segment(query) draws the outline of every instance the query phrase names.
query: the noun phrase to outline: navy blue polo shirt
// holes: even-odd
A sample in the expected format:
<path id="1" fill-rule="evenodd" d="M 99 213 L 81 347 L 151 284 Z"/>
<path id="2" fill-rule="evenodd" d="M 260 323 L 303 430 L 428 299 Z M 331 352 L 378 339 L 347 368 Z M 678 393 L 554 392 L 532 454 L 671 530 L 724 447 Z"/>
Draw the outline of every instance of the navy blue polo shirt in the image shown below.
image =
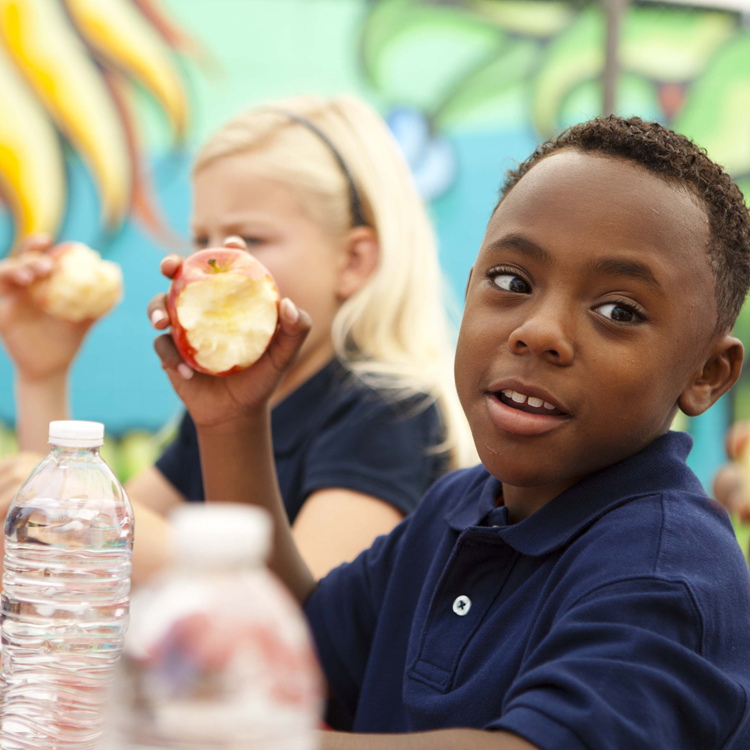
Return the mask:
<path id="1" fill-rule="evenodd" d="M 414 513 L 352 562 L 329 573 L 305 605 L 327 678 L 338 703 L 337 727 L 360 732 L 400 733 L 454 727 L 501 729 L 516 733 L 542 750 L 709 750 L 750 748 L 750 578 L 726 512 L 707 496 L 685 462 L 693 441 L 687 435 L 669 432 L 636 455 L 582 480 L 522 522 L 509 526 L 506 508 L 497 506 L 502 486 L 481 467 L 454 472 L 436 483 Z"/>
<path id="2" fill-rule="evenodd" d="M 373 496 L 390 504 L 406 515 L 410 513 L 430 486 L 447 470 L 447 459 L 431 450 L 443 440 L 442 424 L 436 406 L 421 407 L 415 400 L 394 402 L 365 385 L 335 359 L 271 410 L 272 436 L 276 469 L 281 493 L 289 518 L 292 524 L 308 496 L 318 489 L 343 488 Z M 182 421 L 178 436 L 155 465 L 163 475 L 188 501 L 205 500 L 196 427 L 187 413 Z"/>

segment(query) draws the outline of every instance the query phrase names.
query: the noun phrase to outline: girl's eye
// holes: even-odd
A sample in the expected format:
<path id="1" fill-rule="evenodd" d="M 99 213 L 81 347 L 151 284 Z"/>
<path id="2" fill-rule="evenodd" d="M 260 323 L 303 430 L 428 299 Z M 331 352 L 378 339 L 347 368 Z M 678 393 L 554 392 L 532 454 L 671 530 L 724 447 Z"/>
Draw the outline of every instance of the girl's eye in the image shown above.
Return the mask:
<path id="1" fill-rule="evenodd" d="M 198 249 L 202 249 L 208 247 L 208 239 L 205 237 L 195 237 L 193 240 L 193 246 Z"/>
<path id="2" fill-rule="evenodd" d="M 529 284 L 522 278 L 514 274 L 502 273 L 493 276 L 492 280 L 495 285 L 504 290 L 515 293 L 526 294 L 530 293 L 531 290 Z"/>
<path id="3" fill-rule="evenodd" d="M 602 316 L 616 322 L 629 323 L 642 319 L 635 309 L 620 303 L 611 303 L 599 306 L 596 310 Z"/>

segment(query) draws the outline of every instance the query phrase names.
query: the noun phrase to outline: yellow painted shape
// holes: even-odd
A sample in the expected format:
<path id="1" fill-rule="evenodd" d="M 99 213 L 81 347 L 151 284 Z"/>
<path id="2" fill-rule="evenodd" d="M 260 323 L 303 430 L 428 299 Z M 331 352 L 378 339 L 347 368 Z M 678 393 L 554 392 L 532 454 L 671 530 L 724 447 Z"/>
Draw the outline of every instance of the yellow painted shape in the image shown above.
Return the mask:
<path id="1" fill-rule="evenodd" d="M 129 0 L 66 0 L 67 7 L 82 35 L 101 56 L 123 69 L 145 86 L 163 106 L 176 133 L 183 136 L 186 125 L 188 107 L 186 95 L 179 75 L 170 56 L 170 51 L 160 36 L 149 24 L 147 20 Z"/>
<path id="2" fill-rule="evenodd" d="M 0 119 L 0 188 L 10 206 L 15 225 L 15 242 L 30 232 L 46 232 L 54 235 L 58 229 L 63 215 L 66 197 L 65 172 L 62 152 L 57 134 L 53 126 L 26 83 L 19 75 L 0 46 L 0 111 L 7 114 Z"/>
<path id="3" fill-rule="evenodd" d="M 130 203 L 132 175 L 123 123 L 101 73 L 90 57 L 59 3 L 51 0 L 0 0 L 0 38 L 13 59 L 59 127 L 87 162 L 95 176 L 101 196 L 103 219 L 108 226 L 115 226 L 125 217 Z"/>

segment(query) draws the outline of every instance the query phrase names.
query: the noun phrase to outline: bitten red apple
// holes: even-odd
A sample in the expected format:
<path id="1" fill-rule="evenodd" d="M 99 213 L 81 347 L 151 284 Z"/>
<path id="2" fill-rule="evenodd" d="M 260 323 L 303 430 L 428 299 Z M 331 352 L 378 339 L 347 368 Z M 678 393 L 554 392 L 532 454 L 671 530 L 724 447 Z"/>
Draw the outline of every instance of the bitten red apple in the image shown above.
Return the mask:
<path id="1" fill-rule="evenodd" d="M 51 249 L 47 255 L 54 261 L 54 268 L 48 276 L 34 283 L 29 290 L 35 303 L 53 317 L 74 322 L 97 319 L 113 308 L 121 300 L 123 286 L 122 273 L 118 264 L 102 259 L 98 252 L 79 242 L 63 242 Z"/>
<path id="2" fill-rule="evenodd" d="M 215 248 L 198 251 L 186 258 L 173 279 L 167 299 L 167 306 L 171 322 L 173 339 L 184 361 L 197 371 L 212 375 L 225 376 L 249 367 L 262 356 L 274 335 L 278 320 L 279 292 L 270 272 L 248 252 L 232 248 Z"/>

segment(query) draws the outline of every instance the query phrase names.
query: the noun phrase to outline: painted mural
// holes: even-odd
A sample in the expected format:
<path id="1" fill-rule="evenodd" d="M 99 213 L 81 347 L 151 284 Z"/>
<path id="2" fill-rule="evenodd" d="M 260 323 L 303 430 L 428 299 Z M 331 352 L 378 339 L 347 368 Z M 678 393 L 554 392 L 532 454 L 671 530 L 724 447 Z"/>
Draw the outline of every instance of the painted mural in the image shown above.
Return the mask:
<path id="1" fill-rule="evenodd" d="M 160 0 L 0 0 L 0 107 L 14 115 L 0 122 L 0 182 L 5 208 L 0 219 L 0 252 L 11 252 L 19 237 L 36 228 L 89 243 L 122 265 L 126 283 L 126 301 L 92 332 L 73 372 L 73 406 L 76 417 L 104 420 L 112 436 L 109 456 L 124 477 L 153 460 L 168 436 L 179 406 L 151 350 L 152 335 L 144 311 L 149 297 L 165 288 L 157 264 L 164 250 L 187 248 L 190 204 L 190 154 L 212 129 L 243 108 L 269 98 L 311 90 L 324 95 L 346 91 L 360 94 L 382 111 L 408 159 L 421 192 L 431 204 L 441 242 L 441 258 L 456 295 L 460 296 L 505 170 L 558 129 L 600 113 L 605 21 L 598 3 L 534 0 Z M 695 139 L 730 170 L 747 194 L 750 187 L 750 31 L 745 19 L 736 13 L 645 3 L 632 6 L 623 21 L 617 112 L 659 119 Z M 692 462 L 705 483 L 722 457 L 721 434 L 732 413 L 750 418 L 750 380 L 745 379 L 735 395 L 686 427 L 697 438 Z M 13 449 L 12 373 L 8 361 L 0 356 L 0 453 Z M 744 312 L 737 331 L 750 343 L 750 312 Z"/>

